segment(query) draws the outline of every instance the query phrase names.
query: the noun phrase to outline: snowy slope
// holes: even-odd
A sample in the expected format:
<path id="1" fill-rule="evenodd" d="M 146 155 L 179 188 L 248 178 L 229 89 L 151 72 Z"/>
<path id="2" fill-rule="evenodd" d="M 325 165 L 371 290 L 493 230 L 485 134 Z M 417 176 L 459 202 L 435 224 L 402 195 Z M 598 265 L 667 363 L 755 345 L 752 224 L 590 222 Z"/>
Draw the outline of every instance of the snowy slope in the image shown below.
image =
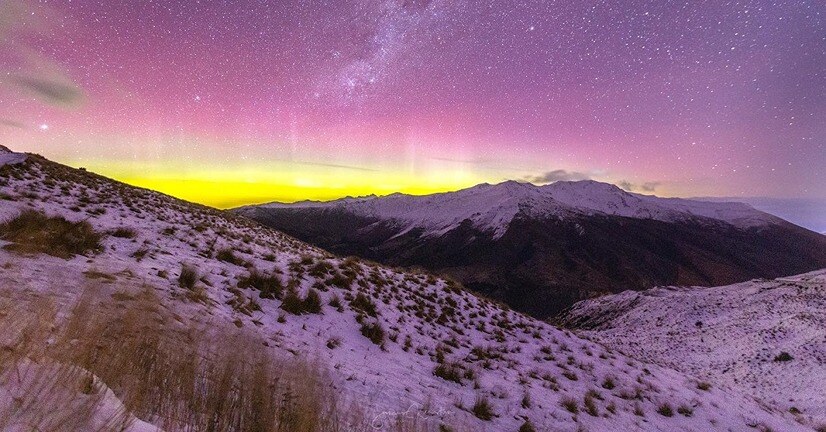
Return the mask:
<path id="1" fill-rule="evenodd" d="M 774 217 L 741 203 L 716 203 L 674 198 L 666 198 L 630 193 L 610 184 L 587 180 L 586 181 L 558 182 L 541 186 L 510 181 L 494 185 L 482 184 L 464 190 L 424 196 L 397 194 L 381 197 L 348 198 L 326 202 L 306 201 L 292 204 L 272 203 L 238 209 L 241 213 L 253 211 L 257 208 L 330 208 L 343 210 L 367 217 L 395 220 L 407 227 L 402 233 L 414 228 L 425 228 L 424 236 L 437 236 L 452 230 L 465 220 L 470 220 L 477 229 L 494 232 L 494 239 L 504 235 L 510 222 L 520 213 L 535 218 L 557 216 L 602 214 L 643 219 L 651 219 L 671 222 L 699 218 L 728 223 L 740 227 L 753 227 L 781 221 Z"/>
<path id="2" fill-rule="evenodd" d="M 9 220 L 27 208 L 88 222 L 101 233 L 124 227 L 136 231 L 134 238 L 106 236 L 100 253 L 66 259 L 43 255 L 23 255 L 0 249 L 0 283 L 2 295 L 21 302 L 44 296 L 67 308 L 90 283 L 113 294 L 118 290 L 151 288 L 180 322 L 234 323 L 259 334 L 269 342 L 263 349 L 274 357 L 304 356 L 328 367 L 342 396 L 353 401 L 381 420 L 391 412 L 406 412 L 428 406 L 427 422 L 435 431 L 441 423 L 463 431 L 515 431 L 529 418 L 539 431 L 598 431 L 621 430 L 662 431 L 700 431 L 809 430 L 781 411 L 761 404 L 722 385 L 700 390 L 694 377 L 668 368 L 644 363 L 456 288 L 451 282 L 425 274 L 404 272 L 353 259 L 338 258 L 232 214 L 183 202 L 155 192 L 134 188 L 88 173 L 71 169 L 30 154 L 24 162 L 0 166 L 0 220 Z M 239 280 L 254 270 L 274 274 L 303 293 L 314 287 L 319 290 L 324 304 L 320 314 L 290 315 L 281 310 L 282 300 L 261 298 L 254 289 L 238 287 Z M 375 319 L 388 335 L 379 347 L 360 332 L 354 298 L 359 293 L 369 298 L 377 310 Z M 198 284 L 209 300 L 189 302 L 176 281 L 184 263 L 194 266 L 204 278 Z M 438 364 L 453 364 L 476 375 L 453 383 L 433 374 Z M 496 415 L 488 421 L 477 418 L 469 409 L 478 398 L 488 398 Z M 255 301 L 261 308 L 249 314 L 235 305 Z M 680 412 L 667 417 L 656 412 L 665 404 Z M 342 299 L 340 310 L 328 304 L 335 297 Z M 330 348 L 331 339 L 339 340 L 341 346 Z M 89 274 L 109 275 L 90 281 Z M 575 406 L 575 414 L 562 405 Z"/>
<path id="3" fill-rule="evenodd" d="M 773 280 L 756 280 L 729 286 L 706 288 L 657 288 L 642 292 L 628 292 L 580 302 L 567 313 L 564 321 L 569 325 L 595 329 L 582 334 L 636 357 L 689 373 L 710 382 L 726 384 L 784 410 L 801 411 L 800 418 L 811 424 L 826 424 L 826 269 L 801 275 Z M 782 362 L 780 354 L 787 352 L 792 358 Z"/>

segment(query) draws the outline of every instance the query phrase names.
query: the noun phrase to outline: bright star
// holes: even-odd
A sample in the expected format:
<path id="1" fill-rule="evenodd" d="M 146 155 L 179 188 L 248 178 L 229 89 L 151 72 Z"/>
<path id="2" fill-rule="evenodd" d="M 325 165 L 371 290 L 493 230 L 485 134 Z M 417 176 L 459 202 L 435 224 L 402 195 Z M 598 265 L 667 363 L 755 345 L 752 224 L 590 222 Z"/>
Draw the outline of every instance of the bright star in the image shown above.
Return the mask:
<path id="1" fill-rule="evenodd" d="M 39 129 L 45 131 L 49 129 L 49 125 L 44 123 L 39 126 Z"/>

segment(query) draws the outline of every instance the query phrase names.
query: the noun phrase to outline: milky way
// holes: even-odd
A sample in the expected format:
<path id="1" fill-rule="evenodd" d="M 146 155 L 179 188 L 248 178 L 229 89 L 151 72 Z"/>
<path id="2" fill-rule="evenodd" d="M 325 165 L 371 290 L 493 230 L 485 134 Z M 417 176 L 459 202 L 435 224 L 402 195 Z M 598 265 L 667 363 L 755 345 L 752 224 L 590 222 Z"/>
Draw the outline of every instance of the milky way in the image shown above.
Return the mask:
<path id="1" fill-rule="evenodd" d="M 509 179 L 540 181 L 589 178 L 610 181 L 639 192 L 665 195 L 826 196 L 823 168 L 826 164 L 826 3 L 817 1 L 405 1 L 75 1 L 6 4 L 0 10 L 2 84 L 0 88 L 0 133 L 5 144 L 184 197 L 222 206 L 273 199 L 290 200 L 400 191 L 423 193 Z"/>

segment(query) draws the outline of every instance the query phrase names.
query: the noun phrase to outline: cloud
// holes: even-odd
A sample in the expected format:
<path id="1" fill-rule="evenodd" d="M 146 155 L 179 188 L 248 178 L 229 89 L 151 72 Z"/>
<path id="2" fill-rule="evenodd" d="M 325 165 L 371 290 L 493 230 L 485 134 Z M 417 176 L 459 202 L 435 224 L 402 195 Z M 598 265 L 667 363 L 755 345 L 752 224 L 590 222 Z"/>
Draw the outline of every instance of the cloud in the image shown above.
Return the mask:
<path id="1" fill-rule="evenodd" d="M 58 14 L 52 12 L 51 8 L 31 1 L 19 0 L 0 1 L 0 53 L 5 59 L 0 65 L 0 73 L 9 78 L 0 82 L 0 85 L 10 87 L 16 91 L 29 93 L 46 104 L 67 108 L 77 106 L 83 100 L 83 93 L 79 86 L 73 83 L 64 67 L 52 59 L 44 55 L 29 42 L 33 39 L 54 37 L 50 30 L 56 28 L 56 21 Z"/>
<path id="2" fill-rule="evenodd" d="M 653 181 L 641 183 L 634 183 L 624 180 L 617 182 L 617 184 L 619 187 L 625 190 L 633 192 L 653 192 L 663 183 L 658 181 Z"/>
<path id="3" fill-rule="evenodd" d="M 588 180 L 592 178 L 589 174 L 573 171 L 569 171 L 561 169 L 556 169 L 558 170 L 549 171 L 539 175 L 526 177 L 525 180 L 534 183 L 542 184 L 560 181 L 571 181 Z"/>
<path id="4" fill-rule="evenodd" d="M 45 102 L 53 105 L 64 106 L 73 106 L 79 103 L 83 98 L 83 94 L 79 88 L 73 84 L 61 82 L 52 78 L 38 78 L 19 76 L 12 76 L 10 82 L 17 87 L 33 94 Z"/>
<path id="5" fill-rule="evenodd" d="M 5 119 L 0 118 L 0 126 L 3 126 L 16 128 L 21 129 L 25 129 L 25 125 L 22 123 L 13 120 Z"/>
<path id="6" fill-rule="evenodd" d="M 319 166 L 344 169 L 361 171 L 372 172 L 378 172 L 379 170 L 375 169 L 349 165 L 326 163 L 317 162 L 299 161 L 291 161 L 289 162 L 305 165 Z"/>

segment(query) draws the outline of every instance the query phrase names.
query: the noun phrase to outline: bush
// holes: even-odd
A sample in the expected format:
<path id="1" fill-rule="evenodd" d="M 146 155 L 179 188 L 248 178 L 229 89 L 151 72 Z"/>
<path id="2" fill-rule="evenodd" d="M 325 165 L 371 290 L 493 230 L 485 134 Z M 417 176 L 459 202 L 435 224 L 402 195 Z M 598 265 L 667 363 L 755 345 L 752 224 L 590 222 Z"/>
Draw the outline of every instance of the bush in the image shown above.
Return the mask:
<path id="1" fill-rule="evenodd" d="M 593 397 L 589 393 L 584 397 L 584 401 L 585 411 L 590 415 L 596 417 L 599 415 L 598 409 L 595 402 Z"/>
<path id="2" fill-rule="evenodd" d="M 94 230 L 87 221 L 71 222 L 62 217 L 49 217 L 42 213 L 32 210 L 26 210 L 13 219 L 0 225 L 0 237 L 12 244 L 5 245 L 5 249 L 22 253 L 43 253 L 61 258 L 69 259 L 76 255 L 81 255 L 91 252 L 98 252 L 102 250 L 101 240 L 102 236 Z"/>
<path id="3" fill-rule="evenodd" d="M 530 420 L 526 420 L 520 427 L 518 431 L 519 432 L 536 432 L 536 430 Z"/>
<path id="4" fill-rule="evenodd" d="M 579 412 L 577 400 L 569 397 L 563 397 L 560 402 L 561 406 L 571 413 L 575 414 Z"/>
<path id="5" fill-rule="evenodd" d="M 343 311 L 343 307 L 341 303 L 341 299 L 336 295 L 334 294 L 328 303 L 329 305 L 338 311 L 341 312 Z"/>
<path id="6" fill-rule="evenodd" d="M 236 256 L 232 250 L 227 248 L 218 251 L 216 255 L 217 260 L 225 262 L 239 266 L 246 264 L 244 260 Z"/>
<path id="7" fill-rule="evenodd" d="M 375 317 L 377 316 L 377 312 L 375 303 L 368 297 L 362 293 L 358 293 L 353 300 L 350 301 L 350 305 L 352 309 L 362 312 L 370 316 Z"/>
<path id="8" fill-rule="evenodd" d="M 489 401 L 486 397 L 482 396 L 478 396 L 476 399 L 472 409 L 473 414 L 478 418 L 482 420 L 488 421 L 492 419 L 494 415 L 493 409 Z"/>
<path id="9" fill-rule="evenodd" d="M 240 278 L 239 279 L 237 284 L 238 288 L 250 288 L 258 290 L 260 298 L 273 299 L 280 297 L 283 289 L 281 282 L 277 275 L 273 274 L 264 274 L 253 268 L 248 275 Z"/>
<path id="10" fill-rule="evenodd" d="M 609 390 L 615 388 L 615 383 L 612 377 L 606 377 L 603 382 L 602 385 L 603 388 Z"/>
<path id="11" fill-rule="evenodd" d="M 138 235 L 134 229 L 123 227 L 119 227 L 111 232 L 111 236 L 119 238 L 134 238 Z"/>
<path id="12" fill-rule="evenodd" d="M 321 299 L 319 294 L 315 289 L 310 289 L 306 297 L 302 299 L 294 288 L 289 288 L 282 301 L 281 308 L 286 311 L 295 315 L 298 315 L 306 313 L 312 313 L 316 314 L 321 312 Z"/>
<path id="13" fill-rule="evenodd" d="M 787 352 L 782 352 L 776 356 L 772 359 L 776 362 L 785 362 L 793 360 L 793 357 Z"/>
<path id="14" fill-rule="evenodd" d="M 677 410 L 678 413 L 686 417 L 691 417 L 693 414 L 693 409 L 685 405 L 681 405 Z"/>
<path id="15" fill-rule="evenodd" d="M 193 289 L 199 277 L 198 273 L 194 267 L 184 264 L 181 269 L 180 274 L 178 278 L 178 283 L 181 288 L 185 288 L 191 290 Z"/>
<path id="16" fill-rule="evenodd" d="M 372 342 L 377 345 L 381 346 L 383 343 L 385 338 L 385 334 L 384 330 L 380 324 L 376 321 L 364 320 L 361 325 L 360 330 L 363 336 L 367 338 Z"/>
<path id="17" fill-rule="evenodd" d="M 282 300 L 281 309 L 295 315 L 300 315 L 303 311 L 303 302 L 295 289 L 292 288 L 287 291 Z"/>
<path id="18" fill-rule="evenodd" d="M 341 344 L 341 339 L 337 337 L 331 337 L 333 338 L 329 338 L 326 344 L 326 346 L 330 349 L 334 349 L 340 346 Z"/>
<path id="19" fill-rule="evenodd" d="M 668 417 L 672 417 L 674 413 L 672 408 L 669 404 L 665 403 L 658 407 L 657 412 L 663 416 Z"/>
<path id="20" fill-rule="evenodd" d="M 711 386 L 711 384 L 707 382 L 698 382 L 697 384 L 697 388 L 700 390 L 706 391 L 710 390 Z"/>
<path id="21" fill-rule="evenodd" d="M 454 363 L 439 363 L 433 371 L 434 375 L 445 380 L 455 382 L 459 384 L 462 384 L 463 369 L 458 364 Z"/>
<path id="22" fill-rule="evenodd" d="M 321 312 L 322 304 L 321 300 L 320 295 L 317 290 L 311 288 L 308 292 L 307 295 L 303 301 L 303 308 L 305 312 L 310 313 L 317 314 Z"/>

